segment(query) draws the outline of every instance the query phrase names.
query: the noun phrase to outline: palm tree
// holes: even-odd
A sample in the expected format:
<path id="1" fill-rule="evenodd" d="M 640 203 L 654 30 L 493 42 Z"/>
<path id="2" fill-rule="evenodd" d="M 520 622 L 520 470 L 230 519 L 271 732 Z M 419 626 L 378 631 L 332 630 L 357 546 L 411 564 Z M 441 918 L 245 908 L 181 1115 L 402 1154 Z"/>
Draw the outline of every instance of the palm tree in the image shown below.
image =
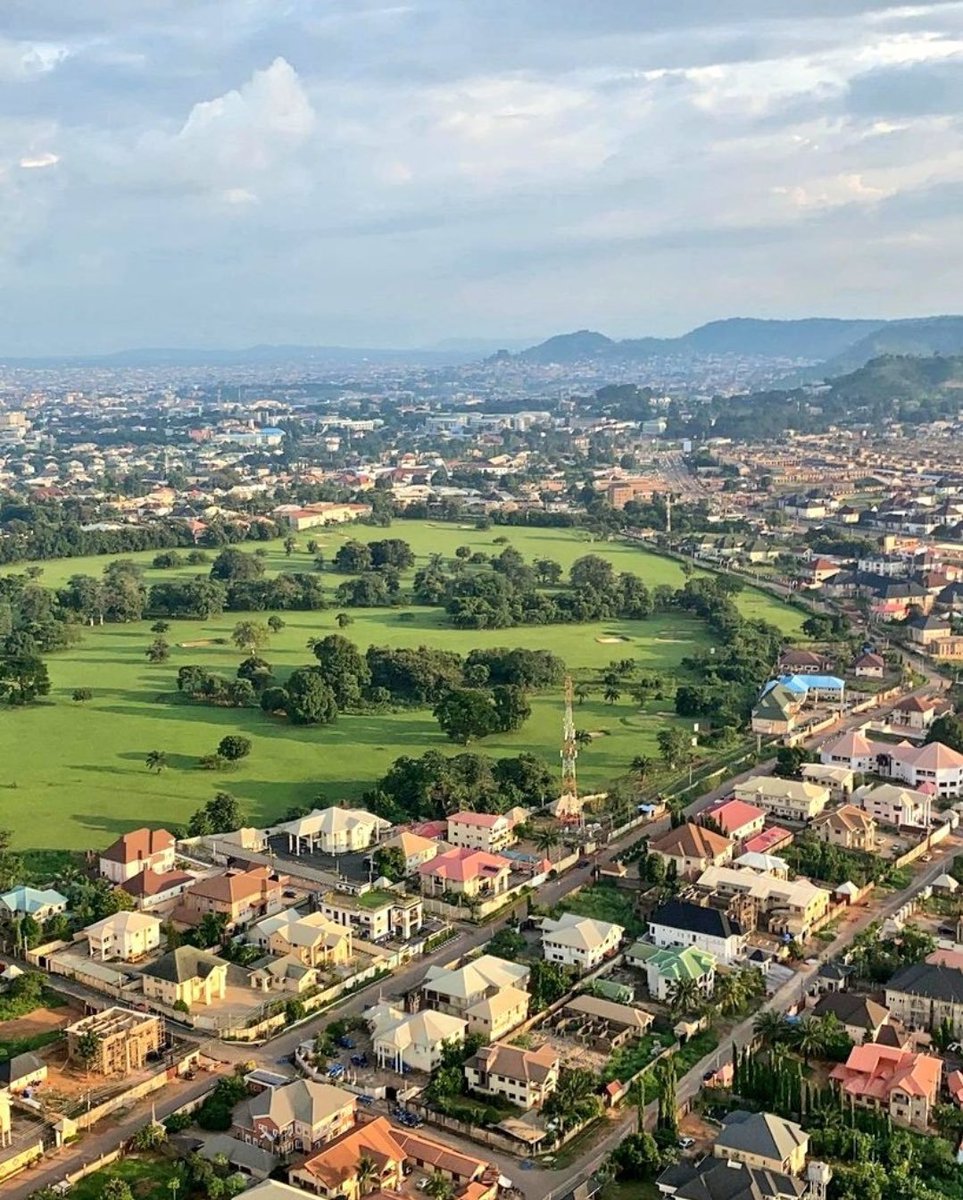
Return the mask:
<path id="1" fill-rule="evenodd" d="M 798 1023 L 791 1029 L 791 1038 L 794 1048 L 801 1053 L 807 1066 L 812 1057 L 818 1057 L 825 1052 L 827 1041 L 826 1031 L 820 1019 L 811 1015 L 802 1017 Z"/>
<path id="2" fill-rule="evenodd" d="M 713 1000 L 719 1012 L 723 1015 L 732 1015 L 740 1011 L 748 999 L 746 981 L 743 977 L 741 971 L 718 975 L 715 982 Z"/>
<path id="3" fill-rule="evenodd" d="M 753 1021 L 753 1031 L 756 1037 L 765 1044 L 770 1046 L 782 1043 L 786 1040 L 789 1030 L 788 1024 L 781 1013 L 773 1010 L 766 1010 L 759 1013 Z"/>
<path id="4" fill-rule="evenodd" d="M 585 700 L 589 698 L 591 694 L 591 690 L 587 684 L 583 683 L 580 683 L 575 686 L 574 695 L 579 705 L 582 705 Z"/>
<path id="5" fill-rule="evenodd" d="M 433 1200 L 452 1200 L 455 1192 L 453 1181 L 439 1170 L 435 1170 L 424 1185 L 423 1189 L 426 1195 Z"/>
<path id="6" fill-rule="evenodd" d="M 535 839 L 535 844 L 536 848 L 547 856 L 550 863 L 552 860 L 552 850 L 559 845 L 561 840 L 559 832 L 554 826 L 544 826 L 539 830 Z"/>
<path id="7" fill-rule="evenodd" d="M 621 695 L 620 689 L 614 684 L 611 683 L 606 685 L 603 695 L 604 700 L 609 704 L 613 704 L 619 700 Z"/>
<path id="8" fill-rule="evenodd" d="M 669 990 L 669 1007 L 675 1013 L 686 1013 L 695 1011 L 699 1006 L 702 999 L 702 992 L 697 981 L 692 977 L 678 979 L 673 982 Z"/>
<path id="9" fill-rule="evenodd" d="M 360 1155 L 355 1170 L 355 1175 L 360 1195 L 364 1195 L 373 1190 L 376 1182 L 380 1181 L 380 1174 L 376 1163 L 369 1155 Z"/>
<path id="10" fill-rule="evenodd" d="M 640 783 L 644 781 L 653 765 L 653 761 L 649 756 L 641 755 L 636 755 L 632 760 L 630 765 L 633 772 L 638 778 Z"/>
<path id="11" fill-rule="evenodd" d="M 147 754 L 145 762 L 147 769 L 160 774 L 167 765 L 167 757 L 166 752 L 160 750 L 152 750 Z"/>
<path id="12" fill-rule="evenodd" d="M 592 738 L 590 732 L 583 730 L 577 730 L 575 734 L 575 741 L 577 745 L 582 746 L 591 744 Z"/>

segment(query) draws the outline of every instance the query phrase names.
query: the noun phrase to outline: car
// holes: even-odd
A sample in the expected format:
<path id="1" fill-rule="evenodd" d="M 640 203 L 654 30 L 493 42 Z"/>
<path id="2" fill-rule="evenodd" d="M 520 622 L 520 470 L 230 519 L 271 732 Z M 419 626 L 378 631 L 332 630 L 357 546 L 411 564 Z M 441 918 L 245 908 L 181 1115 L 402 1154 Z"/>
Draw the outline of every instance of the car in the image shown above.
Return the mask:
<path id="1" fill-rule="evenodd" d="M 705 1072 L 703 1076 L 703 1081 L 708 1082 L 714 1078 L 716 1074 L 715 1069 L 710 1069 Z"/>
<path id="2" fill-rule="evenodd" d="M 351 1038 L 345 1035 L 339 1039 L 339 1046 L 345 1049 L 354 1049 L 356 1046 L 356 1042 Z"/>
<path id="3" fill-rule="evenodd" d="M 422 1191 L 426 1189 L 428 1185 L 429 1181 L 427 1177 L 423 1177 L 417 1181 L 415 1185 L 418 1190 Z"/>
<path id="4" fill-rule="evenodd" d="M 951 1052 L 958 1053 L 963 1053 L 963 1043 L 959 1042 L 952 1042 L 947 1046 L 947 1050 Z"/>
<path id="5" fill-rule="evenodd" d="M 373 1105 L 375 1101 L 374 1097 L 368 1094 L 362 1094 L 358 1096 L 358 1103 L 366 1107 Z"/>
<path id="6" fill-rule="evenodd" d="M 677 1145 L 680 1149 L 686 1150 L 695 1145 L 695 1139 L 691 1137 L 686 1136 L 678 1138 Z"/>
<path id="7" fill-rule="evenodd" d="M 579 859 L 577 863 L 577 867 L 583 868 L 587 867 L 591 865 L 591 860 L 584 857 Z"/>

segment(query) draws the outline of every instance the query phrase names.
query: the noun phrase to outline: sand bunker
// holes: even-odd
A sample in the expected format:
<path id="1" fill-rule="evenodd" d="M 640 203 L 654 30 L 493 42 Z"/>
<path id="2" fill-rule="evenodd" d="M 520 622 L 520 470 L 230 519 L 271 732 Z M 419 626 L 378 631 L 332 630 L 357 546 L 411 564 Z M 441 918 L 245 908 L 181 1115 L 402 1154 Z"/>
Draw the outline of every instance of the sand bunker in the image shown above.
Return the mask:
<path id="1" fill-rule="evenodd" d="M 614 644 L 628 642 L 629 638 L 622 636 L 597 636 L 595 639 L 598 644 Z"/>
<path id="2" fill-rule="evenodd" d="M 207 647 L 216 644 L 214 639 L 197 639 L 199 640 L 186 641 L 177 644 L 181 648 L 196 648 Z"/>

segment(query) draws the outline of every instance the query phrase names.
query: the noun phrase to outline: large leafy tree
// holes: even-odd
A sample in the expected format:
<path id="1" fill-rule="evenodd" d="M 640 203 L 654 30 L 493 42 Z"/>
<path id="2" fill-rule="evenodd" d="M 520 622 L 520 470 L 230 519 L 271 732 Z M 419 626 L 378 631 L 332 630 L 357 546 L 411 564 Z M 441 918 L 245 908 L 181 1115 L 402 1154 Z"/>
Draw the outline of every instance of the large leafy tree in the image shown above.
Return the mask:
<path id="1" fill-rule="evenodd" d="M 295 670 L 288 679 L 285 706 L 288 715 L 293 724 L 328 724 L 336 719 L 339 708 L 335 693 L 326 681 L 320 668 L 314 667 L 306 667 Z"/>

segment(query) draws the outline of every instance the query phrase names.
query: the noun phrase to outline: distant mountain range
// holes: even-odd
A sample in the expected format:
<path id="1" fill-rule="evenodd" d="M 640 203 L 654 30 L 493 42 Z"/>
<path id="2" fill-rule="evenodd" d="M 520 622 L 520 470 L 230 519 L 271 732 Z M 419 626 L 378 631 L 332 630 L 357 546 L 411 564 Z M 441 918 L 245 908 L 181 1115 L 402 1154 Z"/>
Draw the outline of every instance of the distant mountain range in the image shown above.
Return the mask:
<path id="1" fill-rule="evenodd" d="M 749 318 L 734 318 L 707 323 L 677 338 L 643 338 L 614 340 L 598 332 L 586 330 L 556 336 L 520 352 L 517 359 L 535 364 L 571 365 L 593 361 L 625 364 L 659 358 L 696 358 L 725 354 L 755 358 L 804 360 L 819 367 L 811 376 L 832 375 L 852 370 L 883 354 L 925 355 L 963 353 L 963 316 L 941 316 L 906 320 L 849 320 L 814 318 L 795 320 L 761 320 Z"/>

